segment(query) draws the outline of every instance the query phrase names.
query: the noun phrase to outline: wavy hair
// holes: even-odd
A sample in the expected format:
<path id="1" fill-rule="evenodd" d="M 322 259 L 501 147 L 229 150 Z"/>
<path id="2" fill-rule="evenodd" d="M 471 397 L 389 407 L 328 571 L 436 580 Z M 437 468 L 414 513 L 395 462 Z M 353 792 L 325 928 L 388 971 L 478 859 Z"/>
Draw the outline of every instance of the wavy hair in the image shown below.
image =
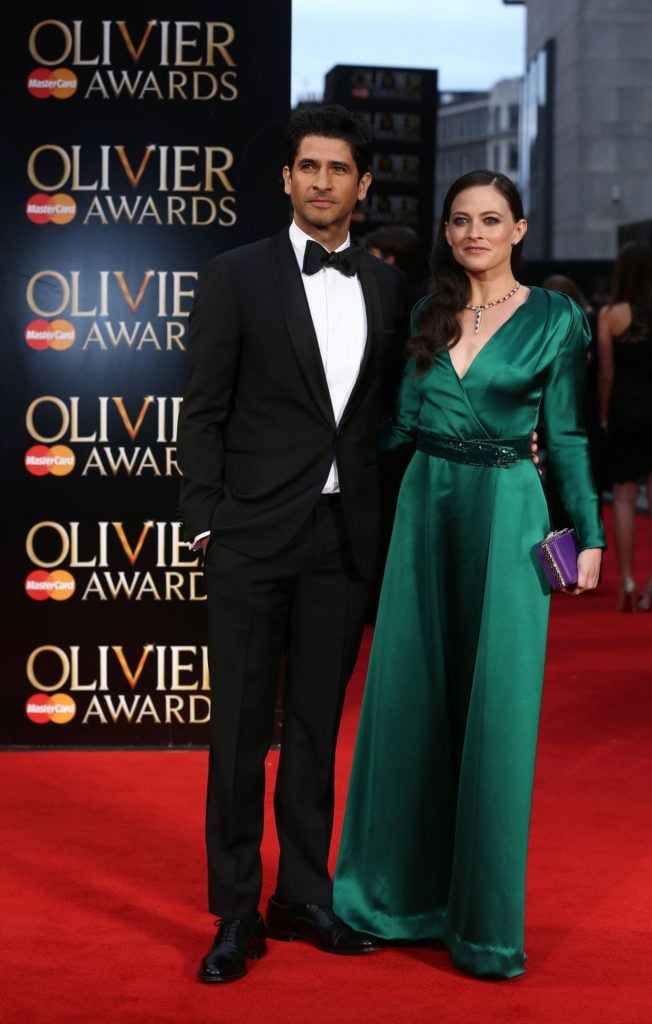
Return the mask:
<path id="1" fill-rule="evenodd" d="M 407 348 L 415 358 L 418 371 L 424 372 L 431 366 L 436 352 L 441 348 L 454 346 L 460 340 L 461 330 L 458 315 L 468 302 L 471 294 L 471 285 L 466 271 L 455 259 L 445 234 L 453 201 L 460 192 L 476 186 L 491 186 L 497 189 L 506 200 L 515 222 L 524 218 L 522 199 L 514 183 L 502 173 L 481 169 L 467 173 L 456 180 L 448 190 L 444 202 L 430 265 L 432 280 L 428 299 L 424 303 L 420 315 L 419 334 L 410 340 Z M 512 247 L 511 266 L 514 272 L 520 259 L 523 244 L 522 240 Z"/>

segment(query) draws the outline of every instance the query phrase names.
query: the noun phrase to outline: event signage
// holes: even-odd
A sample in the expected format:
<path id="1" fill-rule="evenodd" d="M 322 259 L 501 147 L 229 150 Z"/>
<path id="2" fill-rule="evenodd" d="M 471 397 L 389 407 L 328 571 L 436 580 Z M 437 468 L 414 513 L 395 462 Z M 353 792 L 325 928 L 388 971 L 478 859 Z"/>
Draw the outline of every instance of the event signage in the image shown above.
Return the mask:
<path id="1" fill-rule="evenodd" d="M 290 0 L 264 5 L 228 0 L 215 3 L 158 3 L 132 17 L 110 5 L 36 4 L 15 12 L 5 96 L 5 122 L 14 125 L 10 159 L 3 161 L 4 239 L 3 510 L 6 542 L 3 744 L 26 746 L 153 746 L 206 744 L 210 699 L 205 643 L 205 597 L 200 559 L 183 538 L 178 509 L 179 472 L 176 447 L 188 319 L 202 268 L 213 255 L 277 231 L 289 217 L 281 179 L 283 134 L 289 111 Z"/>

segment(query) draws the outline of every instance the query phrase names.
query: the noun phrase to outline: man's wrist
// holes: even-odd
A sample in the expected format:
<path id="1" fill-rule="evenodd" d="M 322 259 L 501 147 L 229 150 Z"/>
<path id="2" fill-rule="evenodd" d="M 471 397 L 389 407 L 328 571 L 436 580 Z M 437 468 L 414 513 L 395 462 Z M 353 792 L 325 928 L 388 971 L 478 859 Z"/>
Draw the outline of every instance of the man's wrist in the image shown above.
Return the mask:
<path id="1" fill-rule="evenodd" d="M 189 543 L 192 551 L 197 551 L 204 548 L 203 541 L 207 540 L 210 536 L 210 531 L 204 531 L 194 537 L 193 541 Z"/>

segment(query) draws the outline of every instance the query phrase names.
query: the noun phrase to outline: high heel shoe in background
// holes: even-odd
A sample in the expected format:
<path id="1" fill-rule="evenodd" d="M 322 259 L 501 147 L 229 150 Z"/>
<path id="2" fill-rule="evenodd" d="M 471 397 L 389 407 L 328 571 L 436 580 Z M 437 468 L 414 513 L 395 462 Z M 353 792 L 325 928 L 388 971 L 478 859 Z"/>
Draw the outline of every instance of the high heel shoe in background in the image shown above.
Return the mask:
<path id="1" fill-rule="evenodd" d="M 652 611 L 652 578 L 650 578 L 645 589 L 640 595 L 638 603 L 638 610 L 643 611 Z"/>
<path id="2" fill-rule="evenodd" d="M 637 609 L 637 592 L 636 585 L 633 579 L 627 578 L 622 584 L 616 608 L 617 611 L 626 612 L 635 612 Z"/>

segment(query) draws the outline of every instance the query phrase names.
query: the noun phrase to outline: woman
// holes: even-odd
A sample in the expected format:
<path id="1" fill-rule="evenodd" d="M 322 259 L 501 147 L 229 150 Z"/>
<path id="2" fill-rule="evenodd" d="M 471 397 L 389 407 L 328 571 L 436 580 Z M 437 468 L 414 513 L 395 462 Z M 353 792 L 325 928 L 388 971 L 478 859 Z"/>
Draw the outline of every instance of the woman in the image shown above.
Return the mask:
<path id="1" fill-rule="evenodd" d="M 404 476 L 383 586 L 361 718 L 335 883 L 335 911 L 353 926 L 391 940 L 442 939 L 458 967 L 480 976 L 509 977 L 524 972 L 523 909 L 527 839 L 550 592 L 533 551 L 548 530 L 548 514 L 537 470 L 529 457 L 529 440 L 544 395 L 548 446 L 580 543 L 577 594 L 596 585 L 604 539 L 589 467 L 587 444 L 579 420 L 588 337 L 582 312 L 565 296 L 519 285 L 513 271 L 527 226 L 517 190 L 505 176 L 479 170 L 458 179 L 447 194 L 434 254 L 432 294 L 414 309 L 411 364 L 406 369 L 392 426 L 392 445 L 416 437 L 417 450 Z"/>
<path id="2" fill-rule="evenodd" d="M 615 265 L 611 302 L 600 310 L 598 333 L 599 355 L 600 412 L 602 425 L 606 429 L 613 484 L 613 521 L 615 546 L 621 581 L 618 610 L 633 611 L 637 608 L 637 589 L 633 574 L 635 535 L 635 505 L 641 479 L 646 479 L 649 504 L 652 508 L 652 253 L 648 247 L 637 243 L 627 243 L 621 250 Z M 638 606 L 644 610 L 652 609 L 652 574 L 640 598 Z"/>

